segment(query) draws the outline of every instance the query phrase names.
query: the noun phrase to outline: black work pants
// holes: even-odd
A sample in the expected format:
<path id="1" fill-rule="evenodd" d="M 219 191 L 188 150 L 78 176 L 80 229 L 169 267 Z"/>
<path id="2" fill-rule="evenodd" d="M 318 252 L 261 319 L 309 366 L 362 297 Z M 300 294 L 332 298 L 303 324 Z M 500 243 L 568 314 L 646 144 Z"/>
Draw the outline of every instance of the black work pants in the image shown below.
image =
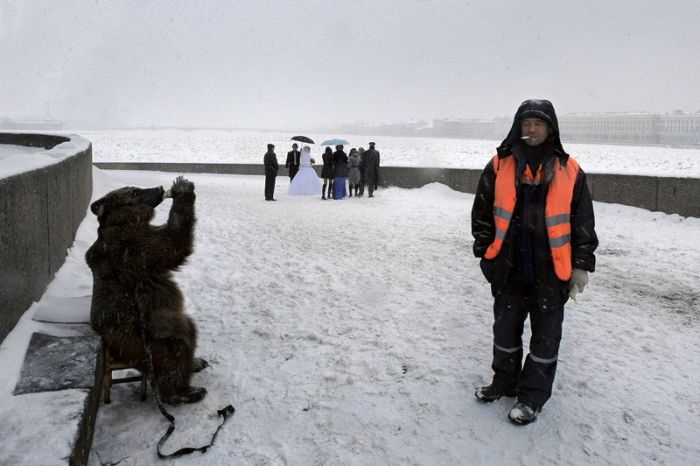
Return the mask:
<path id="1" fill-rule="evenodd" d="M 266 175 L 265 180 L 265 198 L 266 200 L 270 200 L 274 198 L 274 191 L 275 187 L 276 177 L 275 175 Z"/>
<path id="2" fill-rule="evenodd" d="M 369 197 L 373 197 L 374 187 L 375 189 L 376 178 L 373 176 L 367 176 L 367 179 L 366 179 Z"/>
<path id="3" fill-rule="evenodd" d="M 494 305 L 494 317 L 493 332 L 494 336 L 493 357 L 494 382 L 509 388 L 516 388 L 519 401 L 526 401 L 536 408 L 541 407 L 550 398 L 557 365 L 557 359 L 562 333 L 562 326 L 564 311 L 563 305 L 553 306 L 543 309 L 539 305 L 534 287 L 511 287 L 504 291 L 496 294 Z M 525 319 L 530 316 L 531 336 L 528 354 L 523 367 L 522 362 L 523 355 L 522 336 Z"/>

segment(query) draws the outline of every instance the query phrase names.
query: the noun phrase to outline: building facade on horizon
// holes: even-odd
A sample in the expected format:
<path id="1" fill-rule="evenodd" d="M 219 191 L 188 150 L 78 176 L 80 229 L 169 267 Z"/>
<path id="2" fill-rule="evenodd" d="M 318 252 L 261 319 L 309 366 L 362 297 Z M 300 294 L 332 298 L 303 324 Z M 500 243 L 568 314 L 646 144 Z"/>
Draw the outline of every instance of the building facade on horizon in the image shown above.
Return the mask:
<path id="1" fill-rule="evenodd" d="M 700 113 L 688 114 L 683 113 L 663 114 L 639 113 L 602 113 L 600 114 L 568 114 L 559 116 L 559 126 L 562 139 L 569 142 L 627 144 L 685 146 L 700 146 Z M 499 118 L 491 120 L 449 118 L 433 120 L 432 132 L 434 136 L 473 139 L 503 139 L 509 130 L 512 123 L 511 118 Z"/>

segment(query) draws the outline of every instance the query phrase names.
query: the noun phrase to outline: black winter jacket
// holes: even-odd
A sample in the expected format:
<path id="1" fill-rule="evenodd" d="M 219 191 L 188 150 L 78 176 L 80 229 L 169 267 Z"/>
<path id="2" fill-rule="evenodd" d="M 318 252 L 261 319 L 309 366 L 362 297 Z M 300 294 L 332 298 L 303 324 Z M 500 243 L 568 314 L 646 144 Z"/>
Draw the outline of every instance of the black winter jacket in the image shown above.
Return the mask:
<path id="1" fill-rule="evenodd" d="M 346 177 L 348 170 L 348 156 L 344 151 L 340 150 L 336 150 L 333 154 L 334 177 Z"/>
<path id="2" fill-rule="evenodd" d="M 564 150 L 560 140 L 558 122 L 553 105 L 548 100 L 532 99 L 523 102 L 516 112 L 512 126 L 507 136 L 497 149 L 498 157 L 503 158 L 513 154 L 518 162 L 517 181 L 525 168 L 529 151 L 521 138 L 522 134 L 521 125 L 525 118 L 535 118 L 545 121 L 550 129 L 549 139 L 541 147 L 544 151 L 541 162 L 545 168 L 545 183 L 537 186 L 519 184 L 516 191 L 517 201 L 500 253 L 492 260 L 483 259 L 484 254 L 496 235 L 493 208 L 496 176 L 491 161 L 485 168 L 480 179 L 472 211 L 472 234 L 475 239 L 473 248 L 475 256 L 482 258 L 480 263 L 483 274 L 491 284 L 493 296 L 519 285 L 535 289 L 541 309 L 546 310 L 565 303 L 568 299 L 568 283 L 559 279 L 555 273 L 545 225 L 545 206 L 548 183 L 552 177 L 552 157 L 558 157 L 562 166 L 568 162 L 569 156 Z M 591 197 L 588 189 L 584 172 L 580 169 L 575 182 L 571 206 L 571 229 L 572 267 L 594 272 L 595 267 L 594 252 L 598 245 Z"/>
<path id="3" fill-rule="evenodd" d="M 294 168 L 298 169 L 300 165 L 300 156 L 301 152 L 297 150 L 292 150 L 287 153 L 287 155 L 285 165 L 286 168 L 294 167 Z"/>
<path id="4" fill-rule="evenodd" d="M 333 156 L 333 152 L 325 151 L 322 156 L 323 165 L 321 177 L 325 179 L 331 179 L 334 177 Z"/>
<path id="5" fill-rule="evenodd" d="M 276 155 L 273 151 L 268 151 L 264 156 L 264 168 L 266 176 L 277 176 L 278 170 L 279 168 Z"/>
<path id="6" fill-rule="evenodd" d="M 488 246 L 493 242 L 496 232 L 493 211 L 496 177 L 491 160 L 485 168 L 480 178 L 472 210 L 472 234 L 474 238 L 473 251 L 475 256 L 481 258 L 481 268 L 487 280 L 491 283 L 494 296 L 508 287 L 522 283 L 523 247 L 524 229 L 529 228 L 528 238 L 534 251 L 534 285 L 537 291 L 540 304 L 545 310 L 548 306 L 566 303 L 568 296 L 568 283 L 558 279 L 555 273 L 545 225 L 545 202 L 548 185 L 544 184 L 528 193 L 528 205 L 524 205 L 523 196 L 525 189 L 532 189 L 531 186 L 520 185 L 516 192 L 518 197 L 512 218 L 502 247 L 498 256 L 491 260 L 483 258 Z M 596 269 L 594 252 L 598 244 L 595 228 L 593 206 L 584 171 L 580 169 L 575 183 L 571 207 L 571 239 L 573 267 L 592 272 Z M 558 151 L 548 157 L 559 157 L 560 163 L 565 164 L 569 158 L 567 154 Z M 525 163 L 518 164 L 524 168 Z M 500 158 L 508 156 L 504 153 Z M 521 173 L 517 173 L 518 180 Z"/>
<path id="7" fill-rule="evenodd" d="M 371 183 L 375 183 L 378 177 L 379 172 L 380 160 L 380 155 L 378 151 L 374 149 L 368 149 L 363 153 L 361 163 L 361 170 L 366 176 L 367 180 L 371 180 Z"/>

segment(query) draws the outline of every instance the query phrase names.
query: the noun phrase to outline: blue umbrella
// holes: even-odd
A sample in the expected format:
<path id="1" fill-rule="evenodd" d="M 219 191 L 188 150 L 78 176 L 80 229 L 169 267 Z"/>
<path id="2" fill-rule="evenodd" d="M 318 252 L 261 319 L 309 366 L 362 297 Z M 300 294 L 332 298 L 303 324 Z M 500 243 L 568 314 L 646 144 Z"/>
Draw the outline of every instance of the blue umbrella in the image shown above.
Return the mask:
<path id="1" fill-rule="evenodd" d="M 349 142 L 343 139 L 339 139 L 335 138 L 337 139 L 330 139 L 325 141 L 320 145 L 325 146 L 348 145 L 350 144 Z"/>

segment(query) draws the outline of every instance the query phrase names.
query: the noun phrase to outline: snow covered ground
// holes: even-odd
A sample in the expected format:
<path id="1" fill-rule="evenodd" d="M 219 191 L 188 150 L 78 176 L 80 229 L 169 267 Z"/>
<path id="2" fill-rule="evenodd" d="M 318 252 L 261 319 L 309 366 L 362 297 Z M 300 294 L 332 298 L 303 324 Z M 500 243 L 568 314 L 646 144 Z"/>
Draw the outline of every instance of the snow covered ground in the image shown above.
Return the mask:
<path id="1" fill-rule="evenodd" d="M 186 174 L 198 186 L 196 251 L 177 277 L 200 331 L 200 354 L 212 363 L 192 381 L 210 391 L 200 404 L 171 408 L 179 426 L 164 450 L 205 444 L 218 424 L 215 411 L 231 402 L 237 409 L 209 452 L 162 464 L 278 465 L 335 464 L 341 465 L 584 464 L 697 464 L 700 451 L 700 351 L 697 343 L 700 327 L 700 220 L 595 202 L 599 238 L 598 269 L 579 301 L 568 305 L 554 395 L 535 424 L 516 428 L 505 419 L 513 400 L 484 405 L 474 400 L 473 388 L 490 381 L 492 298 L 471 251 L 469 216 L 473 197 L 435 184 L 415 190 L 380 189 L 376 198 L 324 202 L 314 198 L 286 196 L 288 177 L 278 177 L 277 203 L 263 202 L 263 177 Z M 282 162 L 290 135 L 251 133 L 251 142 L 239 134 L 226 139 L 226 131 L 165 131 L 79 132 L 94 143 L 94 161 L 150 161 L 259 162 L 266 142 L 275 142 Z M 150 396 L 146 403 L 139 402 L 137 383 L 114 387 L 111 404 L 99 409 L 91 463 L 157 464 L 156 443 L 167 427 Z M 22 355 L 17 343 L 37 325 L 24 325 L 33 314 L 52 309 L 60 297 L 84 297 L 92 279 L 82 257 L 97 233 L 94 217 L 88 213 L 65 264 L 39 303 L 31 308 L 0 348 L 4 361 L 17 357 L 0 373 L 0 402 L 11 396 Z M 657 176 L 700 176 L 699 150 L 565 144 L 589 172 L 631 173 L 630 166 Z M 498 142 L 375 137 L 385 165 L 482 167 Z M 174 175 L 162 173 L 94 170 L 95 196 L 122 185 L 170 185 Z M 166 220 L 168 200 L 160 208 L 156 224 Z"/>
<path id="2" fill-rule="evenodd" d="M 268 142 L 275 144 L 278 157 L 283 163 L 287 151 L 291 150 L 292 133 L 274 132 L 207 130 L 142 130 L 74 131 L 93 142 L 93 161 L 106 162 L 189 162 L 196 161 L 202 163 L 261 163 Z M 384 166 L 446 167 L 453 168 L 483 168 L 493 155 L 500 141 L 433 138 L 306 134 L 319 143 L 326 139 L 337 136 L 343 137 L 351 143 L 350 147 L 368 147 L 368 141 L 376 141 Z M 573 155 L 587 172 L 683 177 L 700 177 L 700 148 L 684 149 L 657 147 L 581 144 L 570 144 L 564 141 L 564 148 Z M 322 149 L 312 145 L 312 155 L 319 161 Z"/>
<path id="3" fill-rule="evenodd" d="M 200 353 L 212 366 L 194 377 L 193 383 L 210 390 L 202 403 L 171 408 L 179 426 L 164 450 L 205 444 L 218 424 L 215 411 L 231 402 L 237 409 L 209 452 L 161 464 L 278 465 L 649 464 L 691 465 L 700 455 L 700 350 L 697 343 L 700 326 L 700 221 L 618 205 L 595 203 L 599 238 L 598 269 L 579 301 L 568 305 L 554 395 L 535 424 L 516 428 L 505 419 L 513 400 L 507 398 L 487 406 L 474 400 L 473 388 L 490 381 L 492 298 L 471 251 L 469 215 L 473 197 L 436 184 L 413 190 L 393 188 L 379 191 L 374 199 L 331 201 L 285 195 L 289 179 L 279 176 L 275 203 L 263 202 L 263 177 L 185 174 L 196 183 L 198 217 L 196 251 L 177 276 L 200 332 Z M 137 383 L 113 387 L 112 404 L 100 407 L 93 446 L 93 464 L 123 460 L 120 464 L 156 464 L 156 444 L 167 426 L 152 399 L 140 403 Z M 71 285 L 83 291 L 90 272 L 80 259 L 97 227 L 91 213 L 79 230 L 79 238 L 58 278 L 69 295 Z M 173 174 L 94 170 L 96 195 L 122 185 L 170 185 Z M 160 208 L 156 223 L 166 220 L 168 200 Z"/>

